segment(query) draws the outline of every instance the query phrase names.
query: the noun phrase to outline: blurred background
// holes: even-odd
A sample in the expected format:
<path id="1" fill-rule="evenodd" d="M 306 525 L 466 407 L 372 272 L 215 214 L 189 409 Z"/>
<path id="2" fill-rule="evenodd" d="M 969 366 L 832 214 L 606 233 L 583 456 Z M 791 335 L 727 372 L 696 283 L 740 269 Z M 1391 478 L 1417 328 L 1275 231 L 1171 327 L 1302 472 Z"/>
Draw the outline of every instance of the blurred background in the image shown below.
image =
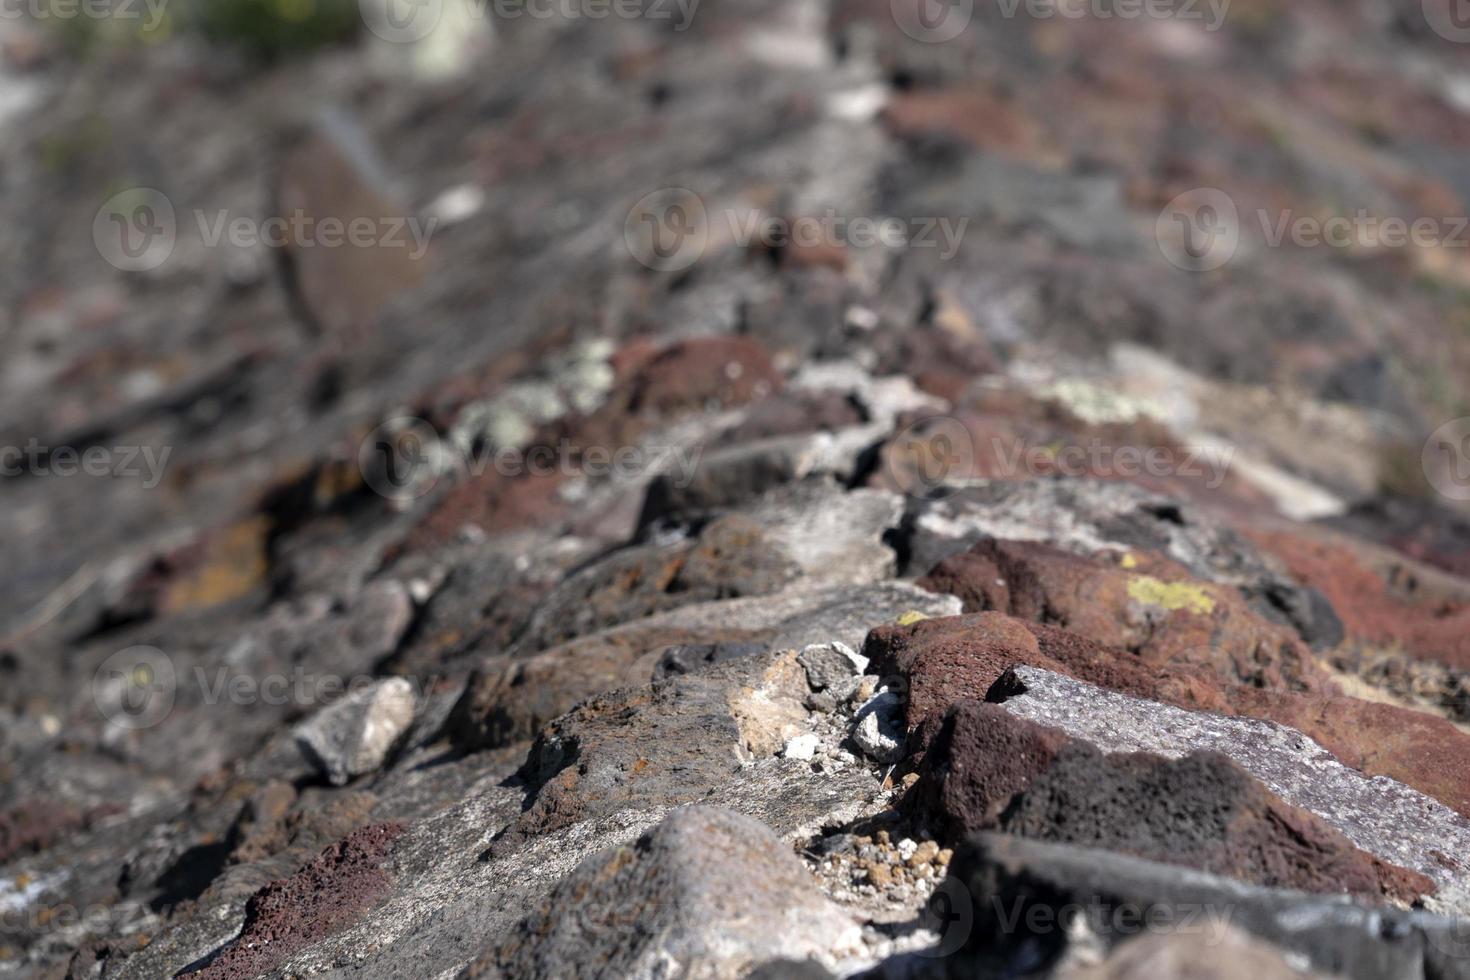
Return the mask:
<path id="1" fill-rule="evenodd" d="M 227 628 L 316 601 L 330 611 L 358 601 L 380 568 L 431 569 L 451 548 L 535 526 L 589 542 L 627 539 L 642 498 L 548 475 L 473 465 L 536 442 L 576 457 L 635 445 L 649 422 L 758 400 L 796 371 L 826 363 L 911 380 L 922 400 L 894 403 L 893 429 L 939 412 L 909 470 L 889 444 L 856 479 L 923 492 L 936 476 L 1122 475 L 1236 515 L 1332 524 L 1449 573 L 1470 574 L 1470 410 L 1464 385 L 1470 366 L 1470 3 L 1439 0 L 0 0 L 0 671 L 10 759 L 70 732 L 77 692 L 109 654 L 138 641 L 208 660 L 240 655 Z M 153 746 L 146 777 L 188 787 L 274 721 Z M 745 436 L 872 423 L 844 397 L 782 402 Z M 61 796 L 136 799 L 139 775 L 91 764 L 34 779 L 77 783 Z M 376 648 L 372 668 L 414 672 L 468 648 Z M 76 744 L 137 763 L 135 737 L 76 728 Z M 1165 466 L 1120 475 L 1119 445 L 1168 451 Z"/>

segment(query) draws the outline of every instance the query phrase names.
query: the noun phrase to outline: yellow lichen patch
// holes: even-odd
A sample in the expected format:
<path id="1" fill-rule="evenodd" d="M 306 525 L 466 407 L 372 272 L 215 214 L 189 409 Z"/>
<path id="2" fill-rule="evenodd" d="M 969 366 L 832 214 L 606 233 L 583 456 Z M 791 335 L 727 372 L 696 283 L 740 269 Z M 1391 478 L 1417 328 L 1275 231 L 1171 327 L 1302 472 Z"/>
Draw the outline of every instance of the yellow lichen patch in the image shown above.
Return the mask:
<path id="1" fill-rule="evenodd" d="M 1124 554 L 1120 562 L 1122 568 L 1130 570 L 1137 567 L 1138 563 L 1137 557 L 1130 552 Z"/>
<path id="2" fill-rule="evenodd" d="M 1209 615 L 1215 609 L 1215 601 L 1202 586 L 1188 583 L 1168 583 L 1150 576 L 1141 575 L 1131 578 L 1128 587 L 1129 598 L 1144 604 L 1156 606 L 1172 611 L 1184 610 L 1202 615 Z"/>
<path id="3" fill-rule="evenodd" d="M 908 626 L 923 620 L 930 618 L 924 613 L 914 610 L 910 610 L 899 616 L 896 623 L 901 626 Z"/>

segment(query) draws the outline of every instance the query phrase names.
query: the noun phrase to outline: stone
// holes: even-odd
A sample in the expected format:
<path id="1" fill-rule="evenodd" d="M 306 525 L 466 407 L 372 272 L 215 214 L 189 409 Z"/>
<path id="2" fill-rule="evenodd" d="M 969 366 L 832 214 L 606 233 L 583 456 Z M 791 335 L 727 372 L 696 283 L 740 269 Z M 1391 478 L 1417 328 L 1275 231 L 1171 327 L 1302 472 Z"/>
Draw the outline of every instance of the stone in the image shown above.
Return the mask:
<path id="1" fill-rule="evenodd" d="M 1226 756 L 1198 751 L 1174 760 L 1146 753 L 1104 754 L 1087 743 L 1074 743 L 1059 750 L 1052 764 L 1028 783 L 999 817 L 999 829 L 1024 837 L 1093 847 L 1208 871 L 1268 887 L 1351 895 L 1413 904 L 1436 889 L 1429 879 L 1372 859 L 1313 814 L 1283 803 Z"/>
<path id="2" fill-rule="evenodd" d="M 918 741 L 924 744 L 918 777 L 906 806 L 919 823 L 932 828 L 945 842 L 956 843 L 974 832 L 998 829 L 1000 816 L 1012 799 L 1051 767 L 1061 749 L 1071 741 L 1064 733 L 1020 719 L 997 705 L 967 699 L 956 702 L 941 719 L 934 718 L 924 724 L 934 732 L 920 732 Z"/>
<path id="3" fill-rule="evenodd" d="M 1470 737 L 1450 722 L 1408 708 L 1327 693 L 1303 694 L 1222 683 L 1214 672 L 1198 665 L 1148 665 L 1135 656 L 1052 626 L 1024 623 L 1032 638 L 1014 630 L 998 614 L 986 613 L 916 626 L 883 626 L 873 632 L 869 646 L 882 671 L 905 685 L 910 697 L 909 727 L 965 699 L 983 699 L 1003 673 L 1003 663 L 1025 664 L 1066 674 L 1110 690 L 1189 709 L 1256 718 L 1289 726 L 1318 741 L 1342 762 L 1371 776 L 1386 776 L 1432 796 L 1466 816 L 1470 811 L 1463 778 Z"/>
<path id="4" fill-rule="evenodd" d="M 241 980 L 271 971 L 290 955 L 323 936 L 341 928 L 386 893 L 390 880 L 382 866 L 405 829 L 401 824 L 389 823 L 362 828 L 322 852 L 317 858 L 290 877 L 270 883 L 249 899 L 240 935 L 214 955 L 202 969 L 192 974 L 202 980 Z"/>
<path id="5" fill-rule="evenodd" d="M 958 849 L 938 893 L 949 901 L 931 906 L 924 921 L 940 928 L 943 975 L 957 978 L 991 971 L 1034 970 L 1055 966 L 1077 944 L 1122 951 L 1138 940 L 1140 927 L 1186 939 L 1208 950 L 1221 945 L 1232 928 L 1302 960 L 1313 971 L 1354 980 L 1389 980 L 1402 977 L 1470 978 L 1460 922 L 1426 913 L 1368 906 L 1342 899 L 1251 886 L 1206 873 L 1185 870 L 1104 851 L 1033 841 L 1001 834 L 977 834 Z M 1085 933 L 1066 924 L 1080 920 L 1088 925 Z"/>
<path id="6" fill-rule="evenodd" d="M 521 812 L 493 842 L 490 853 L 498 859 L 517 853 L 530 843 L 576 823 L 607 818 L 631 807 L 664 809 L 694 803 L 711 803 L 725 792 L 749 793 L 759 767 L 773 766 L 781 781 L 761 780 L 757 809 L 741 808 L 777 828 L 808 815 L 830 785 L 877 788 L 878 778 L 868 770 L 834 769 L 815 778 L 808 764 L 777 757 L 792 739 L 810 732 L 805 697 L 811 690 L 795 650 L 786 649 L 735 660 L 645 686 L 627 688 L 590 697 L 546 726 L 534 742 L 518 775 L 527 795 Z"/>
<path id="7" fill-rule="evenodd" d="M 416 714 L 416 697 L 411 682 L 401 678 L 389 678 L 357 691 L 322 709 L 294 730 L 295 737 L 302 750 L 324 776 L 335 785 L 344 785 L 352 779 L 379 769 L 411 725 Z"/>
<path id="8" fill-rule="evenodd" d="M 709 806 L 677 809 L 634 844 L 592 856 L 566 878 L 508 940 L 490 954 L 498 976 L 528 980 L 615 974 L 620 977 L 647 978 L 677 974 L 734 980 L 761 962 L 781 958 L 835 957 L 860 946 L 860 926 L 817 891 L 815 881 L 791 851 L 766 826 L 742 814 Z M 482 975 L 472 966 L 468 976 Z"/>
<path id="9" fill-rule="evenodd" d="M 896 693 L 886 690 L 881 690 L 860 708 L 856 716 L 852 733 L 852 740 L 862 751 L 881 765 L 895 761 L 902 746 L 904 735 L 902 716 L 902 701 Z"/>
<path id="10" fill-rule="evenodd" d="M 328 217 L 346 225 L 367 219 L 377 231 L 371 244 L 324 248 L 319 240 L 291 241 L 284 250 L 290 263 L 294 297 L 314 328 L 334 338 L 337 344 L 349 345 L 368 336 L 385 310 L 397 296 L 420 285 L 428 271 L 427 249 L 433 229 L 414 221 L 388 185 L 381 164 L 358 125 L 346 116 L 335 112 L 323 116 L 310 133 L 290 150 L 281 166 L 276 194 L 282 218 L 312 229 Z M 410 243 L 406 238 L 395 246 L 388 241 L 385 230 L 391 223 L 418 231 L 418 241 Z"/>
<path id="11" fill-rule="evenodd" d="M 525 659 L 498 658 L 485 663 L 470 683 L 450 722 L 449 733 L 457 744 L 466 748 L 496 746 L 535 736 L 541 727 L 587 696 L 627 685 L 647 684 L 660 669 L 666 674 L 670 666 L 662 661 L 671 646 L 717 644 L 723 653 L 739 649 L 725 644 L 759 646 L 766 650 L 795 649 L 835 639 L 855 648 L 871 628 L 913 609 L 939 615 L 955 611 L 959 601 L 892 581 L 878 585 L 806 589 L 794 588 L 766 597 L 732 599 L 687 606 L 575 640 Z"/>
<path id="12" fill-rule="evenodd" d="M 782 755 L 786 758 L 801 761 L 809 761 L 814 758 L 817 749 L 821 743 L 819 736 L 811 733 L 794 736 L 786 742 Z"/>
<path id="13" fill-rule="evenodd" d="M 1221 753 L 1250 773 L 1288 804 L 1313 813 L 1363 851 L 1388 863 L 1423 875 L 1439 886 L 1440 895 L 1426 900 L 1429 907 L 1464 914 L 1468 869 L 1458 855 L 1470 852 L 1470 821 L 1434 799 L 1387 778 L 1367 776 L 1342 764 L 1316 743 L 1296 730 L 1269 722 L 1195 712 L 1108 691 L 1054 672 L 1017 666 L 999 683 L 993 696 L 1018 717 L 1063 731 L 1111 753 L 1147 752 L 1175 759 L 1200 751 Z"/>
<path id="14" fill-rule="evenodd" d="M 798 660 L 806 670 L 808 680 L 814 691 L 845 692 L 859 676 L 866 672 L 868 661 L 845 644 L 839 641 L 829 643 L 808 645 L 799 652 Z"/>
<path id="15" fill-rule="evenodd" d="M 1253 610 L 1235 588 L 1192 578 L 1184 569 L 1169 560 L 1152 555 L 1124 554 L 1121 565 L 1077 556 L 1043 544 L 986 539 L 938 564 L 919 584 L 963 598 L 967 612 L 996 610 L 1080 633 L 1107 646 L 1132 652 L 1149 664 L 1198 664 L 1212 668 L 1224 681 L 1277 690 L 1319 691 L 1328 689 L 1329 680 L 1313 659 L 1310 651 L 1291 628 L 1266 620 Z"/>

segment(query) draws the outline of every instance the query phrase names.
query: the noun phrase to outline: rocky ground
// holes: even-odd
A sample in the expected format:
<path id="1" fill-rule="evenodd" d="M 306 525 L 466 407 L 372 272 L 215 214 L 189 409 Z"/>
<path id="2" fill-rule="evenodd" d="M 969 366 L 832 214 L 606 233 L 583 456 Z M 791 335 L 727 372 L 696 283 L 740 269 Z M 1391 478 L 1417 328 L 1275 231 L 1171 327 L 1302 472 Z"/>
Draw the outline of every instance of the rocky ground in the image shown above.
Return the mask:
<path id="1" fill-rule="evenodd" d="M 632 4 L 632 16 L 511 16 L 445 0 L 423 38 L 367 20 L 286 52 L 278 36 L 192 23 L 182 3 L 148 31 L 79 32 L 38 15 L 0 18 L 0 531 L 0 977 L 669 977 L 1470 978 L 1470 452 L 1470 234 L 1459 228 L 1470 188 L 1470 47 L 1439 0 L 1239 0 L 1119 17 L 1114 5 L 772 0 Z M 336 248 L 210 233 L 286 214 L 392 224 L 407 245 Z M 1358 213 L 1434 220 L 1439 237 L 1327 247 L 1272 227 Z"/>

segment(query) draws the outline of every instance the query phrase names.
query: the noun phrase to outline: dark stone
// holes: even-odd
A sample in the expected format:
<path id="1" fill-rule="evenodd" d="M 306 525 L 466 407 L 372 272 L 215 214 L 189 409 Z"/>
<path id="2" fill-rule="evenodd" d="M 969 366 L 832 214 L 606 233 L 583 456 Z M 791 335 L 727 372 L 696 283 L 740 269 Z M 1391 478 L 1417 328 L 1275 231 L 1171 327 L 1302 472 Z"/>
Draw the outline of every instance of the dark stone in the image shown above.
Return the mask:
<path id="1" fill-rule="evenodd" d="M 1069 944 L 1064 924 L 1072 914 L 1082 914 L 1105 945 L 1111 948 L 1136 936 L 1142 922 L 1197 936 L 1205 944 L 1215 928 L 1210 919 L 1226 919 L 1231 926 L 1308 960 L 1314 970 L 1355 980 L 1400 980 L 1407 977 L 1431 977 L 1446 980 L 1470 979 L 1470 943 L 1460 920 L 1280 890 L 1261 888 L 1106 851 L 1022 839 L 1002 834 L 978 834 L 958 849 L 940 893 L 948 902 L 929 916 L 954 954 L 940 961 L 943 974 L 955 980 L 981 975 L 1031 975 L 1054 963 Z"/>

